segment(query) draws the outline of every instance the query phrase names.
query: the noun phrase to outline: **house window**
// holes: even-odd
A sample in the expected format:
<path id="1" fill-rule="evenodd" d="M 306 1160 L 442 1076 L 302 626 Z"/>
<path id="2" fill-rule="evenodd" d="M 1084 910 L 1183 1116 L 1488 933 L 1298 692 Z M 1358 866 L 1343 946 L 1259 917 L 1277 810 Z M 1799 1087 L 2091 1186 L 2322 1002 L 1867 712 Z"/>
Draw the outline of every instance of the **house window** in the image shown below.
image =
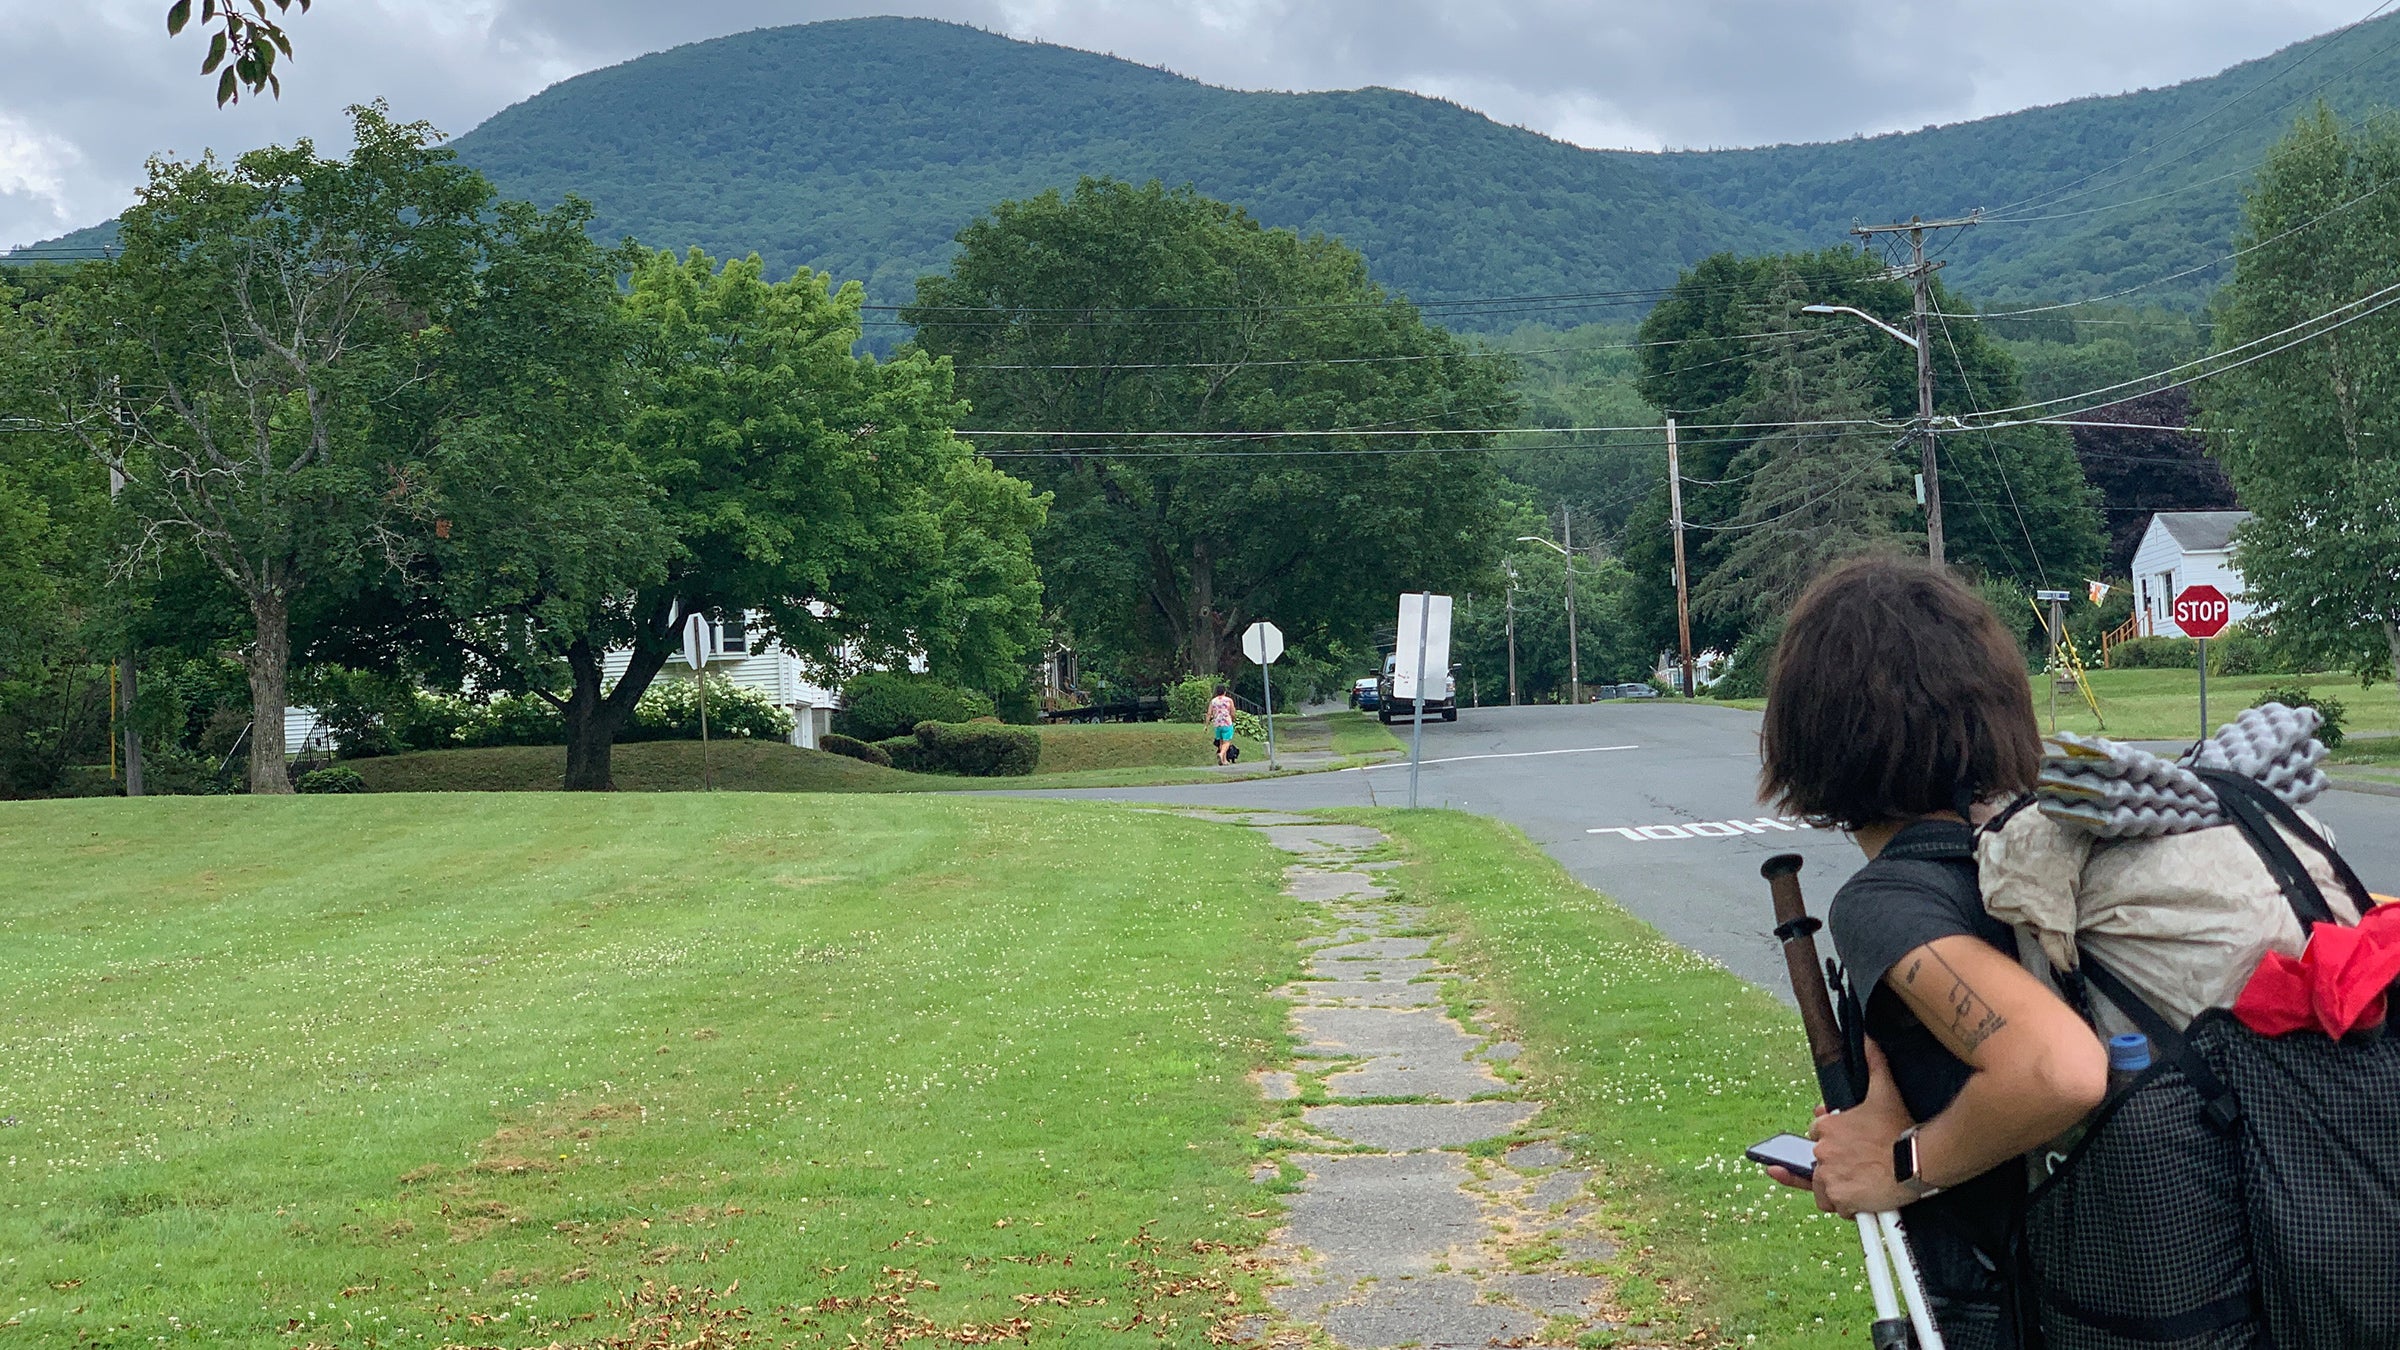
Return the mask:
<path id="1" fill-rule="evenodd" d="M 749 654 L 749 641 L 745 617 L 731 617 L 718 622 L 717 651 L 722 654 L 739 656 Z"/>

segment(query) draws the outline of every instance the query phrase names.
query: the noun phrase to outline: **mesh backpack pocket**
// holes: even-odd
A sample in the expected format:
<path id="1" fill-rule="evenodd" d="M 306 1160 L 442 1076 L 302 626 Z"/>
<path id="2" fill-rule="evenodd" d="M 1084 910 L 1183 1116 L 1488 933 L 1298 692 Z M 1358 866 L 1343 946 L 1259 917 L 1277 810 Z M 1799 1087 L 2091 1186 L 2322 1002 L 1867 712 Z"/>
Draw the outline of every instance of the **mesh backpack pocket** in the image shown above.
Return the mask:
<path id="1" fill-rule="evenodd" d="M 2336 1042 L 2314 1032 L 2262 1037 L 2221 1011 L 2196 1019 L 2187 1039 L 2240 1103 L 2239 1164 L 2248 1232 L 2267 1324 L 2279 1350 L 2331 1350 L 2335 1347 L 2400 1346 L 2400 1040 L 2387 1035 L 2368 1043 Z"/>
<path id="2" fill-rule="evenodd" d="M 2256 1275 L 2246 1229 L 2239 1146 L 2205 1121 L 2202 1100 L 2175 1063 L 2161 1063 L 2098 1115 L 2073 1153 L 2032 1195 L 2025 1221 L 2025 1254 L 2035 1281 L 2043 1332 L 2050 1350 L 2241 1350 L 2268 1345 L 2258 1314 Z"/>

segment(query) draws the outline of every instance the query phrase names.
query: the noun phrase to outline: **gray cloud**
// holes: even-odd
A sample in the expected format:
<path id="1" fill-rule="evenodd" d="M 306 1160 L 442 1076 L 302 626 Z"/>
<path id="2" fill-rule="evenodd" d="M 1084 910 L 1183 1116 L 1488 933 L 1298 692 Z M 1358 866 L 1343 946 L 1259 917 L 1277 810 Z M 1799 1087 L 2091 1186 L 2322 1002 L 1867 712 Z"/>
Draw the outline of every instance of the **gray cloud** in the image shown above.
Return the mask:
<path id="1" fill-rule="evenodd" d="M 1238 88 L 1321 89 L 1376 84 L 1416 89 L 1579 144 L 1650 149 L 1825 139 L 1960 120 L 2042 103 L 2191 79 L 2358 18 L 2364 0 L 1658 0 L 883 0 L 684 0 L 324 0 L 291 24 L 299 56 L 285 71 L 284 96 L 219 111 L 198 72 L 199 44 L 163 37 L 164 0 L 0 0 L 0 22 L 17 54 L 0 95 L 0 245 L 30 241 L 105 218 L 126 203 L 151 153 L 231 152 L 307 134 L 338 144 L 345 104 L 381 95 L 400 113 L 458 131 L 568 75 L 670 46 L 756 27 L 900 11 L 1116 54 Z"/>

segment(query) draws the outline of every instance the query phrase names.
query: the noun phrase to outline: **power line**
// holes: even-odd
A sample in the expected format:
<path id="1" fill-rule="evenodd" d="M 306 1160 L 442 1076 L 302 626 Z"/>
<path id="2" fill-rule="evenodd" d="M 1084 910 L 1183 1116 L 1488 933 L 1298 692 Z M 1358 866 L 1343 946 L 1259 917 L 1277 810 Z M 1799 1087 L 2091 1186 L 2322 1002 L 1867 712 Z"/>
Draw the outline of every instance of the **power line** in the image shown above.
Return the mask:
<path id="1" fill-rule="evenodd" d="M 1174 459 L 1276 457 L 1295 458 L 1429 454 L 1538 454 L 1591 449 L 1664 449 L 1663 434 L 1658 440 L 1577 442 L 1530 446 L 1493 445 L 1325 447 L 1302 449 L 1230 449 L 1192 448 L 1158 449 L 1145 446 L 1093 445 L 1058 448 L 978 448 L 978 453 L 989 459 L 1044 458 Z M 1857 434 L 1849 429 L 1835 430 L 1798 430 L 1790 433 L 1791 439 L 1819 439 Z M 1750 436 L 1684 439 L 1683 444 L 1748 444 L 1759 438 Z M 1221 445 L 1243 441 L 1240 435 L 1225 435 L 1213 443 Z M 979 433 L 962 430 L 955 435 L 971 442 Z M 1662 431 L 1656 426 L 1639 430 Z"/>
<path id="2" fill-rule="evenodd" d="M 1991 311 L 1978 314 L 1952 314 L 1948 317 L 1985 320 L 2044 313 L 2112 300 L 2142 290 L 2203 272 L 2278 242 L 2380 194 L 2390 185 L 2389 180 L 2269 237 L 2181 271 L 2101 295 L 2063 302 L 2003 311 Z"/>
<path id="3" fill-rule="evenodd" d="M 1189 430 L 1091 430 L 959 429 L 960 436 L 989 436 L 1166 440 L 1179 439 L 1267 439 L 1366 436 L 1486 436 L 1516 434 L 1590 435 L 1603 433 L 1661 431 L 1660 423 L 1551 427 L 1291 429 L 1195 431 Z M 1887 419 L 1854 418 L 1850 419 L 1814 419 L 1791 422 L 1745 422 L 1685 425 L 1684 430 L 1707 431 L 1776 430 L 1790 427 L 1867 426 L 1890 429 L 1896 424 Z"/>
<path id="4" fill-rule="evenodd" d="M 2089 411 L 2211 378 L 2322 336 L 2400 302 L 2400 283 L 2395 283 L 2318 315 L 2219 352 L 2142 376 L 2075 394 L 1998 409 L 1977 416 L 1997 417 L 2080 401 L 2142 385 L 2156 379 L 2184 372 L 2320 323 L 2356 309 L 2324 327 L 2226 365 L 2133 394 L 2092 403 L 2076 411 Z M 2040 416 L 1999 423 L 1956 424 L 1958 430 L 1987 430 L 2048 420 Z"/>
<path id="5" fill-rule="evenodd" d="M 1817 335 L 1816 330 L 1803 329 L 1734 334 L 1706 334 L 1673 339 L 1591 344 L 1514 351 L 1505 348 L 1485 347 L 1440 353 L 1355 357 L 1233 359 L 1197 361 L 1057 363 L 962 363 L 956 368 L 999 371 L 1106 371 L 1177 369 L 1215 369 L 1392 363 L 1664 348 L 1706 341 L 1734 341 Z M 1745 359 L 1739 355 L 1719 360 Z"/>

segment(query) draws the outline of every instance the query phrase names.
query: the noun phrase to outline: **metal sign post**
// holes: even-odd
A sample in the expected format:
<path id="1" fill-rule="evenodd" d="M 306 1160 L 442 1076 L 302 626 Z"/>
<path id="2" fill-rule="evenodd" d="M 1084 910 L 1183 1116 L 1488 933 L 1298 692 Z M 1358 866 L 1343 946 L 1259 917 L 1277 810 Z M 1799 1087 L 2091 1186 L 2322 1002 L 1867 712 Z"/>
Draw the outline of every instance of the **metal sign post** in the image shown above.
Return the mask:
<path id="1" fill-rule="evenodd" d="M 1284 640 L 1279 628 L 1269 622 L 1259 620 L 1245 630 L 1242 641 L 1245 656 L 1261 666 L 1270 771 L 1276 768 L 1276 749 L 1274 732 L 1271 666 L 1284 652 Z"/>
<path id="2" fill-rule="evenodd" d="M 2057 694 L 2061 639 L 2063 634 L 2061 604 L 2071 598 L 2070 593 L 2062 590 L 2045 590 L 2037 592 L 2036 599 L 2048 603 L 2049 677 L 2050 730 L 2054 736 L 2057 731 Z"/>
<path id="3" fill-rule="evenodd" d="M 1404 593 L 1400 599 L 1395 651 L 1393 698 L 1408 698 L 1413 716 L 1411 748 L 1410 807 L 1417 806 L 1428 670 L 1448 675 L 1452 599 L 1448 596 L 1429 593 Z M 1408 656 L 1414 646 L 1413 666 Z"/>
<path id="4" fill-rule="evenodd" d="M 2218 636 L 2230 621 L 2229 601 L 2220 590 L 2212 585 L 2200 584 L 2187 587 L 2176 595 L 2173 606 L 2173 618 L 2178 628 L 2196 641 L 2198 649 L 2200 723 L 2199 738 L 2206 739 L 2210 733 L 2206 707 L 2207 641 Z"/>
<path id="5" fill-rule="evenodd" d="M 695 613 L 686 618 L 684 633 L 684 658 L 693 670 L 698 688 L 698 702 L 701 736 L 701 765 L 704 791 L 713 791 L 713 782 L 709 764 L 708 745 L 709 740 L 706 701 L 705 668 L 710 652 L 710 626 L 705 616 Z"/>

